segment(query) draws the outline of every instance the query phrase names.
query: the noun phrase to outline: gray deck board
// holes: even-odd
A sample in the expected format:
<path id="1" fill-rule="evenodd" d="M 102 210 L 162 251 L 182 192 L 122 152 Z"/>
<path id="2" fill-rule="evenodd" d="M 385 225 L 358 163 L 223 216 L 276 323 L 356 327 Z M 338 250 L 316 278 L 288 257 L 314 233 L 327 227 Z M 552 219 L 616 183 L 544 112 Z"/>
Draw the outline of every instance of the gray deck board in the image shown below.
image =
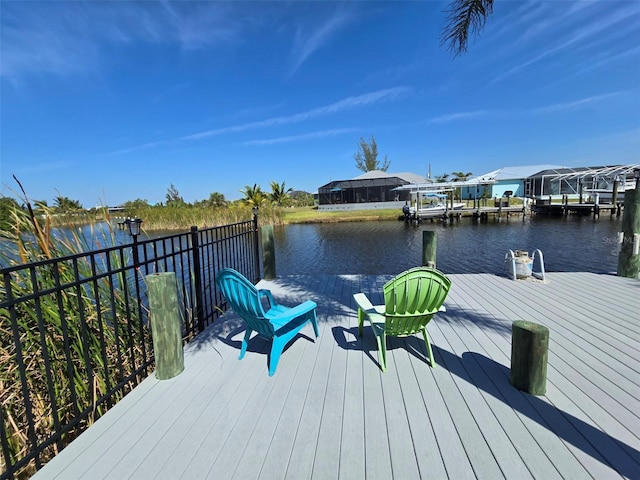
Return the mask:
<path id="1" fill-rule="evenodd" d="M 158 382 L 153 374 L 36 474 L 34 478 L 185 479 L 306 479 L 505 478 L 566 479 L 640 478 L 640 282 L 608 275 L 549 272 L 548 282 L 516 281 L 488 274 L 450 275 L 453 285 L 446 302 L 447 309 L 428 324 L 437 366 L 429 367 L 422 338 L 388 339 L 387 373 L 380 372 L 376 341 L 366 323 L 363 338 L 359 337 L 352 293 L 365 292 L 374 303 L 382 302 L 381 287 L 391 276 L 347 275 L 290 276 L 260 283 L 284 304 L 294 304 L 309 297 L 318 303 L 320 339 L 308 325 L 283 353 L 275 376 L 268 377 L 268 342 L 254 337 L 242 362 L 237 359 L 243 332 L 242 321 L 231 311 L 185 348 L 185 371 L 173 379 Z M 531 396 L 510 386 L 511 323 L 520 318 L 544 324 L 551 330 L 546 396 Z"/>

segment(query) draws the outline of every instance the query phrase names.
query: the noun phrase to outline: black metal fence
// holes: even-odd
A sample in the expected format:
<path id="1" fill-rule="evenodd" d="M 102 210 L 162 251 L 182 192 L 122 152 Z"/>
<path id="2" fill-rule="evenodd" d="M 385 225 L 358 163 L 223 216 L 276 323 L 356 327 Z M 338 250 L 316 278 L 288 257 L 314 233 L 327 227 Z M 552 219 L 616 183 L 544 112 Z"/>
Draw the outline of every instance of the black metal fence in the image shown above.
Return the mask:
<path id="1" fill-rule="evenodd" d="M 0 365 L 0 455 L 1 479 L 23 477 L 38 469 L 144 379 L 150 372 L 154 360 L 149 326 L 145 275 L 158 272 L 175 272 L 179 297 L 181 301 L 183 338 L 186 343 L 222 314 L 224 302 L 215 285 L 216 274 L 221 268 L 232 267 L 256 283 L 260 278 L 257 217 L 250 221 L 200 230 L 194 227 L 188 232 L 137 242 L 135 236 L 133 243 L 0 270 Z"/>

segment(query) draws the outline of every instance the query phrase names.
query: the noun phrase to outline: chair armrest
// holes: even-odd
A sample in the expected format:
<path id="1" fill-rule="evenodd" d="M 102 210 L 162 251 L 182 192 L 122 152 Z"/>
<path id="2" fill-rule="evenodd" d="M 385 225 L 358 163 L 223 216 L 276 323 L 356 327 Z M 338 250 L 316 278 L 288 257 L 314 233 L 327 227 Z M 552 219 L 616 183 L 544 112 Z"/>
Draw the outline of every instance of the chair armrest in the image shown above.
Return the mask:
<path id="1" fill-rule="evenodd" d="M 374 306 L 366 296 L 364 293 L 358 293 L 353 295 L 354 300 L 358 308 L 368 315 L 375 315 L 375 314 L 384 316 L 384 305 Z M 416 316 L 419 316 L 427 314 L 434 314 L 440 312 L 446 312 L 446 307 L 443 305 L 437 310 L 422 312 L 420 314 L 416 314 Z"/>
<path id="2" fill-rule="evenodd" d="M 262 296 L 267 297 L 271 309 L 276 304 L 272 295 L 271 291 L 267 289 L 259 289 L 258 292 L 259 297 Z"/>
<path id="3" fill-rule="evenodd" d="M 374 308 L 372 304 L 365 294 L 363 293 L 358 293 L 353 295 L 354 300 L 360 310 L 366 311 Z"/>
<path id="4" fill-rule="evenodd" d="M 300 317 L 317 308 L 317 305 L 314 301 L 308 300 L 292 308 L 288 308 L 283 311 L 278 311 L 273 313 L 269 312 L 267 316 L 268 320 L 274 327 L 277 330 L 285 326 L 290 322 Z"/>

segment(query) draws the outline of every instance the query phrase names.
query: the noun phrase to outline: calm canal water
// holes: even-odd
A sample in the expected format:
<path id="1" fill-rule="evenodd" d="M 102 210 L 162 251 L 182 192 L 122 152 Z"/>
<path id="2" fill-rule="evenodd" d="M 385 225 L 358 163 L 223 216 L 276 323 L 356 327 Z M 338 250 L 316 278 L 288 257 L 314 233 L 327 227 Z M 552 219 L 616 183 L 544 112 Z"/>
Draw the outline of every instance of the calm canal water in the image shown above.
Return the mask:
<path id="1" fill-rule="evenodd" d="M 277 275 L 314 274 L 395 274 L 422 263 L 422 231 L 426 229 L 437 231 L 437 267 L 445 273 L 504 273 L 504 257 L 508 250 L 542 250 L 547 271 L 584 271 L 598 273 L 611 273 L 617 270 L 619 246 L 616 242 L 617 234 L 621 229 L 621 218 L 602 216 L 597 221 L 590 217 L 571 216 L 558 218 L 534 216 L 524 218 L 514 217 L 500 221 L 490 219 L 485 223 L 474 223 L 469 217 L 452 224 L 424 222 L 416 226 L 406 225 L 401 221 L 376 221 L 323 224 L 290 225 L 275 228 L 276 270 Z M 79 232 L 83 233 L 92 249 L 103 248 L 109 235 L 100 233 L 105 225 L 96 225 L 92 230 L 88 227 L 79 227 Z M 131 239 L 126 232 L 116 231 L 116 244 L 130 243 Z M 149 237 L 159 237 L 173 232 L 155 232 Z M 148 238 L 143 233 L 141 240 Z"/>
<path id="2" fill-rule="evenodd" d="M 523 218 L 515 217 L 501 221 L 490 219 L 485 223 L 475 223 L 468 217 L 458 223 L 424 222 L 417 226 L 407 225 L 400 221 L 338 223 L 334 224 L 291 225 L 275 228 L 276 262 L 276 275 L 324 273 L 328 274 L 396 274 L 404 270 L 422 264 L 422 233 L 425 229 L 437 231 L 437 267 L 445 273 L 504 273 L 504 258 L 508 250 L 542 250 L 546 271 L 584 271 L 598 273 L 611 273 L 617 270 L 619 246 L 616 242 L 617 232 L 621 230 L 621 219 L 606 215 L 599 218 L 571 216 L 559 218 L 536 216 Z"/>

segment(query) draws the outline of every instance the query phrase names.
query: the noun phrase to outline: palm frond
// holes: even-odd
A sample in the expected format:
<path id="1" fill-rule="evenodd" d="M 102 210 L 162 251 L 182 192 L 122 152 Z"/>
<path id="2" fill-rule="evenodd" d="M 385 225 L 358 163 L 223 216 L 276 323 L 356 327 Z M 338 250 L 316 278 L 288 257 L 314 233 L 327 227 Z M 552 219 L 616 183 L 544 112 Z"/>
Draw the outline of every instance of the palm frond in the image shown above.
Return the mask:
<path id="1" fill-rule="evenodd" d="M 448 49 L 456 56 L 467 51 L 470 31 L 475 35 L 479 34 L 483 28 L 488 16 L 493 13 L 493 0 L 453 0 L 450 7 L 446 11 L 448 20 L 441 37 L 441 44 L 448 44 Z"/>

